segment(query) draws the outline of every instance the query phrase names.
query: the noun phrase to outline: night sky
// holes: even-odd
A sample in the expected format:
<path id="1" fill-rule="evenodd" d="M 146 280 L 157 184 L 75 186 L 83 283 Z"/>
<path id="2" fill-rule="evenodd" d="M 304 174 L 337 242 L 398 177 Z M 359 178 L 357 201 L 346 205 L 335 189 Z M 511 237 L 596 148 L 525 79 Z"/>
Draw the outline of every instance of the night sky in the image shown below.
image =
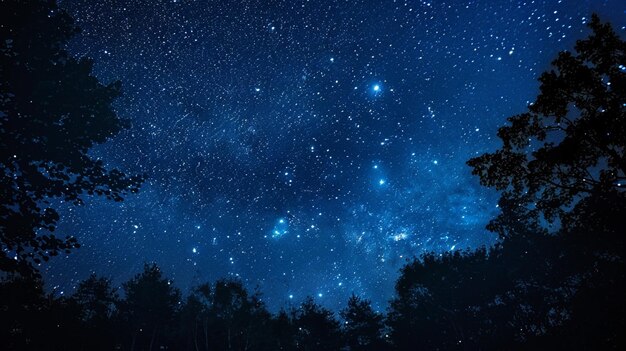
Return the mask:
<path id="1" fill-rule="evenodd" d="M 122 204 L 91 197 L 83 208 L 62 205 L 59 232 L 76 235 L 83 247 L 45 267 L 45 280 L 59 293 L 70 294 L 77 283 L 93 272 L 112 278 L 116 286 L 142 270 L 144 262 L 156 262 L 181 290 L 222 277 L 239 277 L 251 290 L 258 286 L 270 309 L 301 302 L 308 294 L 327 307 L 342 308 L 351 292 L 372 300 L 377 308 L 384 309 L 402 264 L 426 251 L 443 252 L 494 244 L 496 238 L 483 228 L 497 212 L 497 193 L 481 187 L 464 162 L 471 157 L 499 147 L 496 131 L 510 115 L 522 112 L 538 93 L 537 77 L 557 54 L 588 34 L 585 24 L 594 10 L 624 35 L 626 20 L 626 4 L 620 1 L 344 1 L 86 0 L 64 0 L 60 4 L 72 14 L 83 31 L 68 47 L 73 54 L 95 58 L 95 75 L 102 81 L 122 80 L 124 95 L 115 104 L 120 116 L 131 119 L 133 127 L 93 150 L 93 155 L 129 173 L 146 173 L 149 178 L 138 195 L 129 195 Z"/>

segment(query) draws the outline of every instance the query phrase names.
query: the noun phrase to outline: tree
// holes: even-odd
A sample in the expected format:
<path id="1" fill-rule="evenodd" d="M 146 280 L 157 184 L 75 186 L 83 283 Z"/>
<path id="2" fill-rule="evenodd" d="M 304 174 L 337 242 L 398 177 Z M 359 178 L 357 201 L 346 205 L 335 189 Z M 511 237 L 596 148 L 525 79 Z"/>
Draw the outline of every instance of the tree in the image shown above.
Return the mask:
<path id="1" fill-rule="evenodd" d="M 209 330 L 211 319 L 210 311 L 211 303 L 212 289 L 210 284 L 206 283 L 193 288 L 181 310 L 180 316 L 181 326 L 181 330 L 184 335 L 187 348 L 197 351 L 202 350 L 210 350 Z"/>
<path id="2" fill-rule="evenodd" d="M 458 251 L 441 255 L 433 254 L 426 254 L 403 267 L 395 286 L 396 294 L 389 307 L 388 321 L 391 339 L 397 350 L 412 350 L 417 343 L 426 349 L 462 349 L 466 347 L 478 347 L 477 332 L 480 328 L 480 320 L 476 317 L 475 312 L 486 305 L 492 295 L 493 284 L 504 285 L 502 280 L 488 279 L 494 267 L 489 268 L 490 262 L 486 250 L 478 250 L 474 252 L 462 253 Z"/>
<path id="3" fill-rule="evenodd" d="M 275 348 L 270 344 L 271 328 L 271 316 L 260 299 L 258 294 L 249 294 L 241 282 L 236 280 L 219 280 L 214 284 L 210 312 L 213 318 L 212 335 L 216 343 L 214 349 L 223 350 L 271 350 Z"/>
<path id="4" fill-rule="evenodd" d="M 102 277 L 98 277 L 93 273 L 89 278 L 79 283 L 75 293 L 72 295 L 72 299 L 76 304 L 80 310 L 79 319 L 83 327 L 83 331 L 78 335 L 76 339 L 81 340 L 83 347 L 93 350 L 109 350 L 114 348 L 115 342 L 115 336 L 113 322 L 114 313 L 116 312 L 115 306 L 119 303 L 119 297 L 115 290 L 111 286 L 110 280 Z"/>
<path id="5" fill-rule="evenodd" d="M 75 350 L 84 349 L 81 344 L 83 331 L 80 318 L 80 308 L 73 299 L 65 297 L 62 292 L 45 294 L 42 281 L 31 277 L 11 276 L 10 279 L 0 279 L 0 338 L 3 350 Z"/>
<path id="6" fill-rule="evenodd" d="M 76 239 L 71 236 L 59 237 L 50 233 L 55 230 L 59 215 L 50 202 L 54 199 L 76 205 L 83 204 L 85 195 L 98 195 L 121 202 L 125 194 L 137 192 L 144 176 L 129 176 L 116 169 L 108 169 L 104 161 L 91 157 L 88 152 L 92 146 L 103 143 L 129 126 L 129 121 L 118 117 L 111 104 L 120 94 L 120 82 L 102 85 L 92 74 L 92 61 L 84 58 L 78 59 L 71 56 L 63 47 L 79 31 L 68 14 L 57 7 L 53 0 L 7 0 L 0 3 L 0 110 L 0 271 L 34 274 L 33 265 L 79 246 Z"/>
<path id="7" fill-rule="evenodd" d="M 502 211 L 487 227 L 501 236 L 504 252 L 510 252 L 511 242 L 526 241 L 543 253 L 533 261 L 527 261 L 529 268 L 515 280 L 516 284 L 507 296 L 510 304 L 519 304 L 532 314 L 523 328 L 527 347 L 614 348 L 625 343 L 622 330 L 626 327 L 624 296 L 626 292 L 624 270 L 624 241 L 626 209 L 626 59 L 626 44 L 610 27 L 593 14 L 589 25 L 593 33 L 586 39 L 577 41 L 574 53 L 562 51 L 552 63 L 553 69 L 540 75 L 540 93 L 526 113 L 508 118 L 510 125 L 499 128 L 498 135 L 504 145 L 494 153 L 488 153 L 467 161 L 483 185 L 492 187 L 502 192 L 499 204 Z"/>
<path id="8" fill-rule="evenodd" d="M 503 213 L 490 223 L 490 228 L 503 236 L 510 235 L 512 223 L 523 222 L 536 225 L 545 220 L 567 230 L 583 224 L 587 227 L 591 225 L 603 232 L 626 228 L 621 220 L 615 220 L 626 212 L 626 70 L 626 43 L 617 36 L 609 24 L 602 24 L 597 16 L 593 15 L 589 25 L 593 32 L 589 38 L 577 42 L 574 53 L 564 51 L 552 62 L 554 69 L 540 75 L 540 94 L 527 112 L 508 119 L 511 124 L 500 128 L 497 134 L 503 143 L 502 148 L 493 153 L 488 153 L 467 161 L 483 185 L 493 187 L 502 192 L 500 203 Z"/>
<path id="9" fill-rule="evenodd" d="M 158 348 L 159 336 L 168 335 L 164 332 L 172 329 L 178 310 L 180 299 L 180 291 L 172 286 L 170 281 L 162 277 L 162 272 L 156 264 L 149 265 L 145 264 L 143 272 L 137 275 L 129 281 L 123 284 L 124 291 L 126 296 L 120 303 L 119 307 L 122 320 L 127 324 L 127 332 L 131 332 L 130 349 L 134 350 L 136 346 L 140 349 L 151 350 Z M 169 340 L 160 340 L 166 342 Z"/>
<path id="10" fill-rule="evenodd" d="M 76 291 L 72 296 L 81 308 L 82 312 L 82 319 L 89 322 L 94 323 L 100 320 L 105 320 L 111 318 L 119 298 L 115 290 L 111 287 L 111 283 L 109 279 L 97 276 L 93 274 L 79 284 Z"/>
<path id="11" fill-rule="evenodd" d="M 39 330 L 46 326 L 47 319 L 41 318 L 44 313 L 45 299 L 43 288 L 43 283 L 38 279 L 26 279 L 23 277 L 13 277 L 13 279 L 0 279 L 0 339 L 2 340 L 3 348 L 7 350 L 31 350 L 44 345 L 42 340 L 36 337 Z"/>
<path id="12" fill-rule="evenodd" d="M 281 350 L 297 350 L 297 341 L 295 337 L 297 334 L 297 330 L 295 327 L 293 317 L 295 317 L 296 312 L 292 310 L 288 311 L 282 308 L 272 320 L 272 336 L 274 337 L 276 345 L 276 349 Z"/>
<path id="13" fill-rule="evenodd" d="M 344 319 L 345 323 L 343 327 L 343 331 L 346 343 L 349 349 L 354 351 L 361 350 L 382 350 L 387 347 L 382 336 L 384 325 L 384 316 L 378 312 L 374 311 L 369 300 L 363 299 L 353 294 L 348 301 L 347 307 L 340 312 L 341 317 Z"/>
<path id="14" fill-rule="evenodd" d="M 188 349 L 199 350 L 275 350 L 277 343 L 273 335 L 271 314 L 267 311 L 258 294 L 250 294 L 239 280 L 220 279 L 213 285 L 203 284 L 193 289 L 182 309 L 181 316 L 182 328 L 185 336 Z"/>
<path id="15" fill-rule="evenodd" d="M 294 313 L 293 320 L 293 324 L 296 330 L 295 336 L 297 349 L 302 350 L 336 350 L 341 348 L 342 342 L 342 337 L 339 323 L 334 317 L 332 312 L 315 303 L 311 297 L 308 297 Z"/>

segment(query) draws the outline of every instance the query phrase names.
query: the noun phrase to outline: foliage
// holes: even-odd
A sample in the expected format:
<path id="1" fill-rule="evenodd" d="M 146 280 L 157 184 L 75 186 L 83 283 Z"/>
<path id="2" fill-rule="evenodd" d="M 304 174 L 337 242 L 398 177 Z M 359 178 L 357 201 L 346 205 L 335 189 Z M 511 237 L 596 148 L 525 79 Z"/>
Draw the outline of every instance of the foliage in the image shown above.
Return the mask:
<path id="1" fill-rule="evenodd" d="M 270 350 L 275 349 L 269 337 L 271 333 L 271 317 L 257 294 L 250 295 L 241 282 L 232 280 L 218 280 L 214 285 L 204 284 L 193 289 L 183 309 L 182 329 L 186 331 L 187 343 L 192 345 L 199 350 L 243 349 Z"/>
<path id="2" fill-rule="evenodd" d="M 593 15 L 589 26 L 594 32 L 589 38 L 577 42 L 574 53 L 563 51 L 553 62 L 554 69 L 542 74 L 539 80 L 541 84 L 539 97 L 529 107 L 529 111 L 509 118 L 510 125 L 499 128 L 498 135 L 503 143 L 502 148 L 493 153 L 488 153 L 467 161 L 483 185 L 493 187 L 502 192 L 500 205 L 504 212 L 490 224 L 490 228 L 504 236 L 517 232 L 510 227 L 512 222 L 521 221 L 535 225 L 543 220 L 560 223 L 564 228 L 571 228 L 582 223 L 589 225 L 589 220 L 608 208 L 596 211 L 595 202 L 611 202 L 612 213 L 623 211 L 626 201 L 626 70 L 626 43 L 618 37 L 609 24 L 602 24 L 597 16 Z M 602 227 L 601 217 L 597 216 L 596 226 Z"/>
<path id="3" fill-rule="evenodd" d="M 347 307 L 340 312 L 340 314 L 344 321 L 343 330 L 346 345 L 352 350 L 385 350 L 387 346 L 382 335 L 384 330 L 384 316 L 373 309 L 370 301 L 359 297 L 353 294 L 348 300 Z"/>
<path id="4" fill-rule="evenodd" d="M 52 206 L 52 200 L 79 205 L 84 202 L 84 195 L 99 195 L 120 202 L 125 194 L 137 192 L 143 178 L 139 176 L 128 176 L 116 169 L 107 169 L 105 162 L 88 154 L 93 145 L 103 143 L 129 126 L 128 120 L 119 118 L 112 107 L 113 100 L 120 95 L 120 82 L 102 85 L 92 74 L 92 60 L 72 58 L 63 47 L 78 30 L 69 15 L 57 7 L 54 1 L 38 0 L 7 0 L 0 3 L 0 112 L 0 270 L 33 275 L 33 265 L 79 246 L 73 236 L 60 237 L 50 233 L 55 230 L 59 216 Z"/>
<path id="5" fill-rule="evenodd" d="M 625 168 L 626 134 L 626 45 L 613 31 L 610 25 L 604 24 L 594 15 L 589 25 L 593 32 L 588 39 L 578 41 L 575 54 L 563 51 L 553 63 L 555 69 L 541 75 L 541 93 L 526 113 L 509 118 L 510 125 L 500 128 L 498 134 L 504 145 L 499 150 L 471 159 L 468 163 L 484 185 L 493 187 L 501 192 L 499 216 L 489 223 L 488 228 L 499 233 L 501 241 L 494 249 L 452 254 L 426 255 L 405 267 L 396 285 L 397 296 L 391 303 L 388 319 L 392 340 L 398 349 L 409 349 L 418 342 L 429 349 L 521 349 L 532 348 L 611 349 L 624 344 L 624 288 L 624 217 L 626 213 Z"/>
<path id="6" fill-rule="evenodd" d="M 341 334 L 338 321 L 334 317 L 333 312 L 315 303 L 312 297 L 308 297 L 297 310 L 293 311 L 292 316 L 292 322 L 296 329 L 295 342 L 298 350 L 333 350 L 337 349 L 337 345 L 341 345 Z"/>
<path id="7" fill-rule="evenodd" d="M 150 350 L 154 349 L 163 331 L 173 328 L 180 301 L 180 292 L 172 286 L 170 281 L 162 276 L 161 270 L 154 264 L 150 265 L 146 264 L 143 272 L 137 275 L 123 285 L 126 298 L 119 303 L 120 319 L 127 327 L 126 332 L 130 332 L 130 349 L 137 347 Z"/>

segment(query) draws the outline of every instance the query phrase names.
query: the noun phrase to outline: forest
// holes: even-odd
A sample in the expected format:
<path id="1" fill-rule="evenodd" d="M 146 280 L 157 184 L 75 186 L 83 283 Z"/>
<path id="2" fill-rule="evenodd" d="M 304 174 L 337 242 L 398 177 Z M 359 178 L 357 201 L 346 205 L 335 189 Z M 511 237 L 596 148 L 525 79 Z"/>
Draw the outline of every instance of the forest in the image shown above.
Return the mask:
<path id="1" fill-rule="evenodd" d="M 92 275 L 67 296 L 50 293 L 40 272 L 56 256 L 78 249 L 80 238 L 54 234 L 60 218 L 54 206 L 60 201 L 81 206 L 86 196 L 98 196 L 120 202 L 139 191 L 147 176 L 110 168 L 101 160 L 92 157 L 89 151 L 131 125 L 116 114 L 113 103 L 120 93 L 121 82 L 104 85 L 92 75 L 92 60 L 72 57 L 63 46 L 79 31 L 72 18 L 52 1 L 0 1 L 0 182 L 0 339 L 4 350 L 401 350 L 624 349 L 625 339 L 624 238 L 626 223 L 626 44 L 610 25 L 594 14 L 588 24 L 590 36 L 578 40 L 574 50 L 557 53 L 550 69 L 539 76 L 540 92 L 526 112 L 504 119 L 497 135 L 503 146 L 466 162 L 482 185 L 499 191 L 499 213 L 487 227 L 500 238 L 494 247 L 420 255 L 403 267 L 395 284 L 395 294 L 384 311 L 376 311 L 368 300 L 353 294 L 341 311 L 331 311 L 311 298 L 273 313 L 268 310 L 261 291 L 249 291 L 240 280 L 224 279 L 195 286 L 185 295 L 154 263 L 147 263 L 143 270 L 117 288 L 109 278 Z"/>

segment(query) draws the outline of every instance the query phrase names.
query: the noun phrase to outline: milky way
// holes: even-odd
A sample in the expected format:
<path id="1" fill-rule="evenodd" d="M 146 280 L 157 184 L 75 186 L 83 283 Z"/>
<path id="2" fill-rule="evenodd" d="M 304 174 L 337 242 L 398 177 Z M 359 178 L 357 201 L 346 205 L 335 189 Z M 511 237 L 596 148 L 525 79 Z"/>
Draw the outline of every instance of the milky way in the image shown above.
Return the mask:
<path id="1" fill-rule="evenodd" d="M 330 308 L 341 307 L 352 292 L 370 299 L 382 310 L 392 294 L 399 267 L 422 252 L 458 250 L 494 244 L 494 236 L 483 228 L 496 213 L 497 194 L 478 185 L 464 161 L 499 146 L 495 131 L 511 115 L 522 112 L 538 93 L 537 78 L 559 51 L 572 48 L 575 40 L 588 35 L 585 23 L 594 10 L 623 34 L 626 6 L 619 1 L 265 1 L 168 1 L 66 0 L 62 2 L 83 30 L 68 47 L 75 55 L 95 58 L 95 74 L 102 81 L 122 80 L 125 94 L 115 103 L 120 116 L 131 119 L 133 127 L 93 150 L 93 155 L 131 173 L 145 173 L 149 176 L 140 193 L 118 204 L 94 198 L 79 208 L 63 207 L 59 231 L 76 235 L 84 246 L 68 256 L 55 259 L 46 270 L 46 278 L 59 293 L 67 293 L 91 272 L 110 277 L 118 284 L 141 270 L 145 262 L 157 262 L 183 291 L 194 284 L 223 277 L 238 277 L 252 289 L 258 286 L 271 309 L 298 302 L 308 295 Z"/>

